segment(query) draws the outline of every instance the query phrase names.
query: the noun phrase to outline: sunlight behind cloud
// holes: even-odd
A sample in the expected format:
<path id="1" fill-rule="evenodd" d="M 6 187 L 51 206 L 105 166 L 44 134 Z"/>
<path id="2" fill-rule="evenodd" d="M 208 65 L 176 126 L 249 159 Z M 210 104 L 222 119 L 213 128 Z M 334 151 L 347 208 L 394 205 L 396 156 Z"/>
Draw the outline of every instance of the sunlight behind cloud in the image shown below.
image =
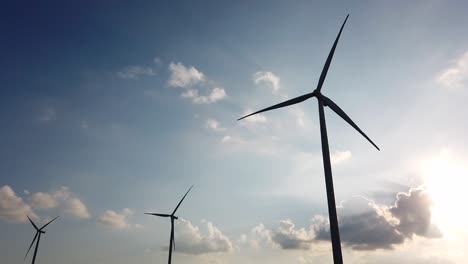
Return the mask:
<path id="1" fill-rule="evenodd" d="M 433 206 L 432 210 L 433 216 L 433 221 L 441 228 L 444 235 L 448 232 L 448 235 L 461 229 L 465 228 L 468 213 L 465 202 L 466 198 L 465 192 L 468 185 L 467 170 L 448 150 L 444 150 L 438 155 L 422 162 L 422 171 L 425 175 L 424 184 L 433 201 Z"/>

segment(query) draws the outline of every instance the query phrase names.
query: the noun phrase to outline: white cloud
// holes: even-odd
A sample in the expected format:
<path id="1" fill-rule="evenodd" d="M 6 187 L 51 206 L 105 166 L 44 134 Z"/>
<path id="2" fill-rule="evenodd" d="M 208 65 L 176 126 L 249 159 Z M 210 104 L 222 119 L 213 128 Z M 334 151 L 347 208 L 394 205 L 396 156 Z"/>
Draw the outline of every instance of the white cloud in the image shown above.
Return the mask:
<path id="1" fill-rule="evenodd" d="M 128 222 L 128 218 L 132 216 L 133 212 L 128 208 L 124 208 L 121 212 L 117 212 L 112 210 L 107 210 L 103 213 L 101 215 L 98 219 L 97 222 L 102 225 L 105 226 L 115 229 L 125 229 L 133 227 L 141 227 L 140 225 L 136 224 L 131 224 Z"/>
<path id="2" fill-rule="evenodd" d="M 68 187 L 62 187 L 58 190 L 46 193 L 42 192 L 38 192 L 31 195 L 29 202 L 32 207 L 36 209 L 42 209 L 46 210 L 48 209 L 59 208 L 63 212 L 69 215 L 79 219 L 84 219 L 91 218 L 87 208 L 83 202 L 79 199 L 70 191 Z"/>
<path id="3" fill-rule="evenodd" d="M 226 93 L 224 89 L 222 88 L 217 87 L 212 89 L 209 95 L 205 96 L 199 95 L 199 93 L 197 89 L 192 89 L 188 90 L 181 95 L 182 97 L 191 99 L 193 103 L 200 104 L 209 104 L 221 100 L 226 97 Z"/>
<path id="4" fill-rule="evenodd" d="M 168 83 L 170 87 L 176 87 L 187 88 L 192 86 L 205 80 L 204 74 L 192 66 L 188 67 L 179 62 L 177 63 L 171 62 L 169 66 L 170 76 Z"/>
<path id="5" fill-rule="evenodd" d="M 334 165 L 342 162 L 347 160 L 351 158 L 352 155 L 350 151 L 336 151 L 332 153 L 330 159 L 332 164 Z"/>
<path id="6" fill-rule="evenodd" d="M 138 66 L 127 66 L 117 73 L 117 77 L 124 79 L 138 79 L 142 76 L 155 76 L 156 74 L 154 70 L 150 67 Z"/>
<path id="7" fill-rule="evenodd" d="M 468 80 L 468 51 L 455 61 L 454 65 L 444 70 L 437 76 L 436 81 L 440 84 L 446 87 L 459 88 L 463 86 Z"/>
<path id="8" fill-rule="evenodd" d="M 259 84 L 263 83 L 270 87 L 272 89 L 273 93 L 275 93 L 279 90 L 280 86 L 280 78 L 273 73 L 268 71 L 259 71 L 254 74 L 253 77 L 255 84 Z"/>
<path id="9" fill-rule="evenodd" d="M 206 122 L 206 127 L 213 131 L 217 132 L 224 131 L 227 129 L 221 126 L 217 120 L 213 119 L 208 119 Z"/>
<path id="10" fill-rule="evenodd" d="M 36 214 L 32 210 L 30 206 L 23 201 L 21 197 L 18 197 L 12 188 L 8 185 L 4 185 L 4 186 L 0 188 L 0 220 L 4 220 L 8 222 L 27 222 L 27 215 L 33 218 L 38 218 Z"/>
<path id="11" fill-rule="evenodd" d="M 216 227 L 210 221 L 203 221 L 205 231 L 207 232 L 202 233 L 199 227 L 193 225 L 190 221 L 180 218 L 176 225 L 175 239 L 177 251 L 182 253 L 198 255 L 200 254 L 220 252 L 230 252 L 233 248 L 231 241 Z"/>

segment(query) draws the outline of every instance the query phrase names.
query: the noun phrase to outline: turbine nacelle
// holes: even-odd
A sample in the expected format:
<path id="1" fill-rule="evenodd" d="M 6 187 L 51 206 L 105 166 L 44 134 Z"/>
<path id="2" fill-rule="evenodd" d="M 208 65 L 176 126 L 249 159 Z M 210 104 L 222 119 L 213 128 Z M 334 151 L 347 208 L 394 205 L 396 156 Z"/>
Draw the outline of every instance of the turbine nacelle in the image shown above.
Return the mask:
<path id="1" fill-rule="evenodd" d="M 34 252 L 32 263 L 34 264 L 35 261 L 38 248 L 41 235 L 47 233 L 43 229 L 58 218 L 60 216 L 55 217 L 40 228 L 39 229 L 36 225 L 28 215 L 27 217 L 28 219 L 35 229 L 36 231 L 36 233 L 32 241 L 24 258 L 25 260 L 34 243 L 36 242 L 36 246 Z"/>
<path id="2" fill-rule="evenodd" d="M 192 185 L 179 202 L 174 210 L 171 214 L 167 214 L 149 213 L 145 213 L 145 214 L 163 217 L 167 217 L 171 218 L 171 228 L 170 235 L 169 252 L 168 263 L 171 264 L 172 254 L 172 250 L 175 249 L 174 227 L 174 220 L 178 220 L 178 216 L 175 215 L 176 212 L 183 201 L 187 195 L 193 187 L 193 185 Z"/>

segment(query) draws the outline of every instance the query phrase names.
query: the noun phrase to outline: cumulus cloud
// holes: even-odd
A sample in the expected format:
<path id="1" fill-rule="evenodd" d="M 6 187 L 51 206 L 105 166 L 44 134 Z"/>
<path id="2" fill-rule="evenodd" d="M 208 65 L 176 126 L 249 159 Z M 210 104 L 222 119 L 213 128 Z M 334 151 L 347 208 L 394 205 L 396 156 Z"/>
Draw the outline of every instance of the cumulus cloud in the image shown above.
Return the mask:
<path id="1" fill-rule="evenodd" d="M 344 203 L 339 212 L 340 218 L 340 235 L 343 243 L 356 250 L 392 249 L 396 245 L 401 244 L 407 239 L 411 239 L 413 235 L 417 235 L 421 237 L 432 238 L 440 237 L 441 234 L 437 227 L 431 223 L 431 202 L 428 195 L 423 189 L 412 189 L 407 193 L 399 193 L 396 197 L 396 201 L 394 205 L 390 206 L 377 205 L 372 201 L 361 197 L 357 197 Z M 329 228 L 328 224 L 316 225 L 317 240 L 330 240 Z"/>
<path id="2" fill-rule="evenodd" d="M 156 72 L 150 67 L 138 66 L 128 66 L 124 68 L 120 71 L 116 73 L 119 78 L 126 79 L 138 79 L 143 76 L 155 76 Z"/>
<path id="3" fill-rule="evenodd" d="M 314 234 L 313 230 L 308 231 L 304 228 L 296 228 L 294 224 L 291 220 L 281 220 L 279 226 L 275 231 L 272 236 L 272 240 L 276 243 L 283 249 L 297 249 L 306 250 L 310 249 L 311 243 L 313 242 Z"/>
<path id="4" fill-rule="evenodd" d="M 334 165 L 342 162 L 351 158 L 351 152 L 349 151 L 334 151 L 331 155 L 331 157 L 330 157 L 332 165 Z"/>
<path id="5" fill-rule="evenodd" d="M 32 195 L 30 199 L 30 204 L 33 208 L 40 209 L 47 209 L 56 208 L 58 205 L 58 200 L 52 194 L 40 192 L 37 192 Z"/>
<path id="6" fill-rule="evenodd" d="M 223 87 L 216 87 L 209 89 L 206 87 L 208 82 L 204 74 L 193 66 L 186 66 L 179 62 L 177 63 L 171 62 L 169 66 L 170 76 L 167 84 L 171 87 L 176 87 L 185 89 L 181 96 L 181 97 L 189 99 L 196 104 L 208 104 L 216 102 L 226 98 L 227 94 Z M 199 88 L 203 88 L 208 90 L 208 93 L 205 95 L 201 95 Z M 198 89 L 193 87 L 198 84 Z"/>
<path id="7" fill-rule="evenodd" d="M 259 71 L 254 74 L 253 77 L 255 84 L 264 84 L 271 88 L 273 93 L 275 93 L 279 90 L 280 86 L 280 78 L 273 73 L 268 71 Z"/>
<path id="8" fill-rule="evenodd" d="M 395 227 L 381 209 L 372 202 L 362 197 L 356 197 L 343 204 L 339 209 L 340 236 L 343 243 L 353 249 L 360 250 L 391 249 L 396 244 L 400 244 L 404 242 L 405 237 L 397 231 Z M 316 226 L 317 240 L 330 240 L 329 223 L 328 221 Z"/>
<path id="9" fill-rule="evenodd" d="M 444 70 L 437 76 L 436 81 L 440 84 L 446 87 L 450 87 L 457 88 L 461 87 L 468 82 L 468 52 L 465 52 L 462 56 L 455 61 L 454 65 Z"/>
<path id="10" fill-rule="evenodd" d="M 232 242 L 216 227 L 210 221 L 203 221 L 205 232 L 202 232 L 198 226 L 194 226 L 190 221 L 180 218 L 176 225 L 175 239 L 177 250 L 177 252 L 196 255 L 209 253 L 222 252 L 230 252 L 233 248 Z"/>
<path id="11" fill-rule="evenodd" d="M 263 247 L 272 248 L 290 249 L 305 250 L 309 250 L 314 241 L 315 235 L 315 231 L 311 225 L 308 229 L 304 228 L 297 228 L 291 220 L 281 220 L 276 228 L 267 228 L 261 223 L 254 227 L 251 231 L 249 235 L 242 235 L 238 243 L 247 245 L 253 248 L 259 248 Z"/>
<path id="12" fill-rule="evenodd" d="M 186 66 L 179 62 L 175 63 L 171 62 L 169 66 L 170 76 L 168 83 L 170 87 L 178 87 L 185 88 L 190 87 L 205 80 L 205 77 L 203 73 L 192 66 Z"/>
<path id="13" fill-rule="evenodd" d="M 101 215 L 97 220 L 98 223 L 104 226 L 106 226 L 115 229 L 125 229 L 133 227 L 141 227 L 140 225 L 136 224 L 131 224 L 128 222 L 129 218 L 133 215 L 133 212 L 128 208 L 124 208 L 121 212 L 117 212 L 112 210 L 107 210 L 103 213 Z"/>
<path id="14" fill-rule="evenodd" d="M 57 208 L 66 214 L 79 219 L 84 219 L 91 218 L 87 208 L 83 202 L 72 193 L 68 187 L 62 187 L 58 190 L 47 192 L 38 192 L 31 195 L 29 202 L 32 208 L 39 209 L 50 209 Z"/>
<path id="15" fill-rule="evenodd" d="M 395 227 L 402 233 L 409 237 L 415 234 L 419 236 L 430 237 L 440 237 L 441 235 L 440 231 L 431 222 L 431 208 L 432 202 L 427 192 L 421 188 L 415 188 L 417 189 L 412 189 L 407 193 L 398 193 L 396 204 L 389 209 L 392 215 L 399 220 L 399 224 Z"/>
<path id="16" fill-rule="evenodd" d="M 206 127 L 211 130 L 217 132 L 224 131 L 227 129 L 223 127 L 222 127 L 217 120 L 213 119 L 208 119 L 206 122 Z"/>
<path id="17" fill-rule="evenodd" d="M 13 189 L 9 185 L 5 185 L 0 188 L 0 219 L 9 222 L 27 222 L 27 215 L 33 218 L 38 218 L 36 214 L 32 210 L 28 204 L 24 202 L 22 198 L 17 196 Z"/>
<path id="18" fill-rule="evenodd" d="M 208 104 L 216 102 L 225 98 L 226 97 L 226 93 L 224 89 L 219 87 L 216 87 L 211 90 L 209 94 L 205 96 L 201 95 L 199 95 L 199 91 L 196 89 L 190 89 L 181 94 L 182 97 L 191 99 L 192 102 L 196 104 Z"/>

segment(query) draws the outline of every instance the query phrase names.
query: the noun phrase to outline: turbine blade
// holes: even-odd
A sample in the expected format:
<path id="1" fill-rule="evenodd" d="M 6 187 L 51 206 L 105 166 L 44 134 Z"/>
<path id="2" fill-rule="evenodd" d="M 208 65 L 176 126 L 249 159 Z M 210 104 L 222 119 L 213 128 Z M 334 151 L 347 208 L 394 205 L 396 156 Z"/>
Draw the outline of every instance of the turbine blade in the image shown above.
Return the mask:
<path id="1" fill-rule="evenodd" d="M 280 108 L 296 104 L 306 100 L 316 95 L 314 94 L 316 93 L 312 92 L 286 101 L 282 102 L 255 112 L 242 117 L 237 120 L 238 121 L 253 115 L 264 112 L 279 108 Z"/>
<path id="2" fill-rule="evenodd" d="M 324 82 L 325 79 L 331 63 L 333 56 L 339 40 L 341 34 L 345 24 L 349 16 L 349 14 L 348 14 L 342 25 L 338 34 L 328 56 L 320 76 L 319 81 L 317 86 L 317 90 L 320 91 Z"/>
<path id="3" fill-rule="evenodd" d="M 379 147 L 359 128 L 343 110 L 330 99 L 328 97 L 324 96 L 323 96 L 322 100 L 323 100 L 325 105 L 330 107 L 333 111 L 346 121 L 349 124 L 354 128 L 372 144 L 376 149 L 380 151 Z"/>
<path id="4" fill-rule="evenodd" d="M 25 260 L 32 247 L 34 243 L 37 238 L 39 232 L 36 232 L 36 233 L 28 249 L 26 254 L 25 255 L 24 260 Z"/>
<path id="5" fill-rule="evenodd" d="M 41 230 L 45 228 L 45 227 L 57 219 L 59 216 L 58 216 L 54 218 L 47 223 L 43 226 L 39 229 Z"/>
<path id="6" fill-rule="evenodd" d="M 175 247 L 175 240 L 174 229 L 172 229 L 171 233 L 172 231 L 172 242 L 173 250 L 177 249 Z"/>
<path id="7" fill-rule="evenodd" d="M 144 214 L 157 216 L 164 217 L 169 217 L 172 215 L 167 214 L 163 214 L 153 213 L 146 213 Z"/>
<path id="8" fill-rule="evenodd" d="M 32 225 L 33 225 L 36 230 L 39 231 L 39 229 L 31 219 L 28 215 L 27 217 Z"/>
<path id="9" fill-rule="evenodd" d="M 41 235 L 40 231 L 39 233 L 36 244 L 33 256 L 32 263 L 33 264 L 35 263 L 35 261 L 37 254 L 39 244 L 41 236 Z"/>
<path id="10" fill-rule="evenodd" d="M 172 214 L 170 215 L 174 215 L 181 204 L 182 202 L 193 187 L 193 184 L 182 198 L 175 209 L 174 210 Z"/>

